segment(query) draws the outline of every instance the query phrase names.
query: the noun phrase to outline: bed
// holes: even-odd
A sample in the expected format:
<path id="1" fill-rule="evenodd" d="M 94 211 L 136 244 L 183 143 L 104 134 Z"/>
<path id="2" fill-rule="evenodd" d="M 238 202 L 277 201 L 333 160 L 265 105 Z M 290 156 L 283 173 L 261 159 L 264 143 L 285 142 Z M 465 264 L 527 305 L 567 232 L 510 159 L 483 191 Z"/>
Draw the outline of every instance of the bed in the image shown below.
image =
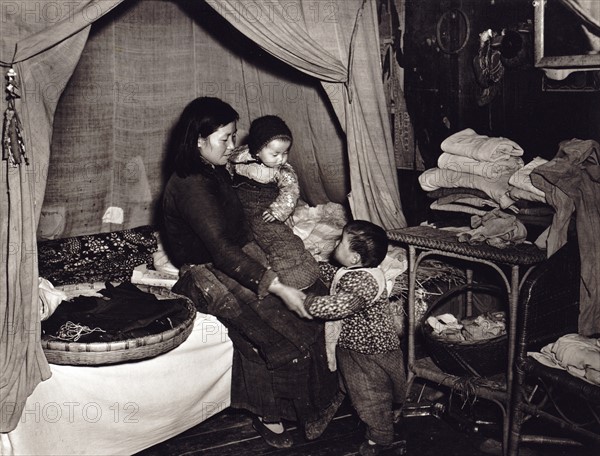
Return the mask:
<path id="1" fill-rule="evenodd" d="M 180 345 L 171 351 L 153 358 L 136 362 L 102 366 L 75 366 L 51 364 L 52 377 L 39 384 L 28 400 L 17 428 L 8 434 L 2 434 L 2 455 L 120 455 L 133 454 L 182 432 L 229 406 L 230 395 L 232 345 L 223 326 L 213 317 L 197 313 L 191 335 Z"/>
<path id="2" fill-rule="evenodd" d="M 110 455 L 133 454 L 174 436 L 194 426 L 230 405 L 231 364 L 233 348 L 224 326 L 213 316 L 197 313 L 189 337 L 174 349 L 149 359 L 108 365 L 92 366 L 51 364 L 52 377 L 39 385 L 28 399 L 18 426 L 14 431 L 2 435 L 2 455 L 42 454 L 47 455 Z M 120 282 L 132 280 L 140 265 L 150 270 L 161 270 L 156 263 L 163 255 L 158 234 L 154 227 L 144 226 L 133 229 L 47 241 L 39 243 L 40 275 L 71 297 L 102 285 L 104 281 Z M 348 217 L 341 204 L 328 203 L 314 207 L 303 204 L 299 206 L 293 218 L 294 231 L 302 238 L 307 248 L 320 263 L 323 280 L 327 281 L 335 269 L 327 262 Z M 404 307 L 406 296 L 406 252 L 398 247 L 391 247 L 384 264 L 399 334 L 403 333 Z M 422 312 L 426 310 L 427 304 L 447 287 L 463 279 L 462 271 L 439 263 L 431 263 L 424 268 L 420 281 Z"/>
<path id="3" fill-rule="evenodd" d="M 52 377 L 38 385 L 27 401 L 17 428 L 8 434 L 1 434 L 1 455 L 102 455 L 133 454 L 178 434 L 228 407 L 230 402 L 231 364 L 233 347 L 222 324 L 213 316 L 196 313 L 187 338 L 172 350 L 148 359 L 104 365 L 73 365 L 51 364 Z M 151 268 L 159 246 L 157 233 L 153 227 L 143 226 L 134 229 L 41 242 L 38 246 L 40 262 L 40 275 L 68 298 L 95 293 L 106 281 L 116 283 L 130 280 L 134 267 L 144 264 Z"/>

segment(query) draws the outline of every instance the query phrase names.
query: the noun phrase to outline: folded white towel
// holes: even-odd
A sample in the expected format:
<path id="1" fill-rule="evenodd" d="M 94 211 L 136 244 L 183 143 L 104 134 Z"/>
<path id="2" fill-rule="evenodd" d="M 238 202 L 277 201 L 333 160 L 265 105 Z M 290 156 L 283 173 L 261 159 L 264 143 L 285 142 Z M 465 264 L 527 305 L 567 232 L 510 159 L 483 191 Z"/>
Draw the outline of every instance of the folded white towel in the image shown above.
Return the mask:
<path id="1" fill-rule="evenodd" d="M 444 152 L 439 156 L 437 164 L 440 169 L 453 169 L 462 172 L 470 173 L 492 179 L 504 174 L 508 173 L 512 174 L 520 168 L 524 166 L 523 160 L 519 157 L 512 156 L 508 158 L 495 161 L 482 161 L 469 157 Z"/>
<path id="2" fill-rule="evenodd" d="M 507 159 L 513 156 L 519 156 L 523 155 L 523 150 L 518 144 L 511 140 L 501 137 L 490 137 L 478 134 L 473 130 L 469 128 L 451 135 L 442 142 L 441 147 L 442 151 L 457 155 L 469 157 L 481 161 L 488 161 L 488 162 Z"/>
<path id="3" fill-rule="evenodd" d="M 41 321 L 47 320 L 54 312 L 59 305 L 65 300 L 67 300 L 67 295 L 61 290 L 55 288 L 51 282 L 44 278 L 40 277 L 39 276 L 38 281 L 39 286 L 38 291 L 39 295 L 40 315 Z"/>
<path id="4" fill-rule="evenodd" d="M 475 207 L 468 205 L 451 203 L 441 204 L 436 199 L 430 206 L 431 210 L 436 210 L 450 212 L 458 212 L 477 215 L 484 216 L 488 211 Z"/>

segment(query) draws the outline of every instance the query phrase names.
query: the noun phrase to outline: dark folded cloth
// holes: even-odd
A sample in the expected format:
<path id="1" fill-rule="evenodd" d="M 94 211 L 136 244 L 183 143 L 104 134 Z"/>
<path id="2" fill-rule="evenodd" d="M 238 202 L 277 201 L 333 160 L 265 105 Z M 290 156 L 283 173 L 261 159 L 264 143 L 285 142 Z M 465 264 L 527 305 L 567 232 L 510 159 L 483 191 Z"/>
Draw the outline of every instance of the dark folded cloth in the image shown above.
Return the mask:
<path id="1" fill-rule="evenodd" d="M 105 289 L 99 292 L 104 297 L 80 296 L 61 304 L 48 320 L 42 322 L 42 333 L 44 338 L 49 338 L 82 343 L 99 342 L 111 342 L 147 336 L 153 334 L 157 334 L 177 326 L 188 318 L 190 312 L 185 299 L 172 299 L 160 300 L 152 294 L 142 291 L 127 281 L 116 287 L 107 282 Z"/>
<path id="2" fill-rule="evenodd" d="M 486 193 L 481 190 L 468 188 L 457 187 L 455 188 L 441 188 L 428 192 L 427 191 L 427 196 L 432 199 L 436 200 L 443 197 L 456 194 L 466 194 L 478 197 L 485 199 L 491 199 Z"/>

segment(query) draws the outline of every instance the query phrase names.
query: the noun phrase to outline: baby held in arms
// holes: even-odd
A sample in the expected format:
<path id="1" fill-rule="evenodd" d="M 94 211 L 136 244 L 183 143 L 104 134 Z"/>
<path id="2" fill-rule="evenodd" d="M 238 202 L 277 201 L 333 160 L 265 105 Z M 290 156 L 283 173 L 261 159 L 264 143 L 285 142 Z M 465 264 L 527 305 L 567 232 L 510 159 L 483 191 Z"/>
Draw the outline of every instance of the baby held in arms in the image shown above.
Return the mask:
<path id="1" fill-rule="evenodd" d="M 247 144 L 236 149 L 230 158 L 229 166 L 234 176 L 234 184 L 250 225 L 256 242 L 266 254 L 268 262 L 284 284 L 300 289 L 308 289 L 319 277 L 318 263 L 305 248 L 302 241 L 285 222 L 294 213 L 300 192 L 297 174 L 288 162 L 288 156 L 293 143 L 292 132 L 280 116 L 266 115 L 256 119 L 251 123 Z"/>

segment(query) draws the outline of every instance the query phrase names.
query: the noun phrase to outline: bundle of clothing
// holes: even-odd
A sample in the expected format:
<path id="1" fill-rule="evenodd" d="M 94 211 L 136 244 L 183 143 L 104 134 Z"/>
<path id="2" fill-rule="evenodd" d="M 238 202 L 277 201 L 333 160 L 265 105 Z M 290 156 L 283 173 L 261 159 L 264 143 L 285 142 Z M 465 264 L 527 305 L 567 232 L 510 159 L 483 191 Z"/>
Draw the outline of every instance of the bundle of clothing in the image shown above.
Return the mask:
<path id="1" fill-rule="evenodd" d="M 434 200 L 431 209 L 450 211 L 459 211 L 471 214 L 471 227 L 458 233 L 459 241 L 474 243 L 485 242 L 496 247 L 505 247 L 525 242 L 527 232 L 520 221 L 527 215 L 549 216 L 547 227 L 535 240 L 535 244 L 550 257 L 566 243 L 570 226 L 575 222 L 581 265 L 579 333 L 585 336 L 600 334 L 600 264 L 597 260 L 600 256 L 600 190 L 600 145 L 594 140 L 571 139 L 560 142 L 556 155 L 550 161 L 537 156 L 525 165 L 521 158 L 523 150 L 517 143 L 505 138 L 493 138 L 477 134 L 470 128 L 446 138 L 441 145 L 443 152 L 438 161 L 438 167 L 427 170 L 419 178 L 420 185 Z"/>
<path id="2" fill-rule="evenodd" d="M 555 210 L 551 225 L 536 241 L 537 245 L 546 249 L 548 257 L 560 249 L 567 241 L 569 226 L 574 216 L 581 266 L 580 279 L 580 299 L 578 333 L 584 336 L 600 335 L 600 263 L 598 259 L 600 255 L 600 183 L 600 145 L 594 140 L 571 139 L 562 141 L 554 158 L 534 169 L 531 174 L 532 184 L 543 190 L 549 205 Z"/>
<path id="3" fill-rule="evenodd" d="M 485 242 L 496 247 L 502 248 L 521 243 L 525 241 L 527 234 L 525 227 L 515 215 L 547 215 L 553 212 L 546 204 L 545 193 L 531 182 L 530 174 L 534 169 L 547 161 L 538 156 L 526 165 L 521 157 L 525 151 L 515 142 L 504 137 L 490 137 L 478 134 L 472 129 L 468 128 L 446 138 L 441 145 L 442 153 L 438 159 L 437 166 L 422 173 L 419 178 L 420 185 L 434 201 L 430 206 L 432 210 L 471 214 L 471 230 L 463 233 L 458 239 L 463 242 L 478 243 Z"/>
<path id="4" fill-rule="evenodd" d="M 574 376 L 596 385 L 600 385 L 600 339 L 584 337 L 578 334 L 568 334 L 559 338 L 558 340 L 543 347 L 540 352 L 529 352 L 528 355 L 532 357 L 537 361 L 547 366 L 565 370 Z"/>
<path id="5" fill-rule="evenodd" d="M 469 341 L 484 340 L 494 338 L 506 334 L 506 319 L 505 312 L 491 312 L 485 313 L 476 317 L 470 317 L 459 320 L 452 314 L 447 313 L 436 316 L 431 316 L 427 318 L 426 322 L 432 329 L 434 334 L 438 337 L 444 338 L 455 341 Z"/>
<path id="6" fill-rule="evenodd" d="M 176 299 L 160 300 L 153 294 L 141 290 L 131 283 L 125 282 L 115 286 L 106 281 L 105 288 L 100 290 L 98 296 L 78 296 L 61 304 L 55 310 L 42 324 L 42 337 L 46 339 L 84 343 L 120 341 L 145 337 L 149 335 L 157 334 L 176 327 L 190 317 L 190 310 L 185 299 Z"/>

